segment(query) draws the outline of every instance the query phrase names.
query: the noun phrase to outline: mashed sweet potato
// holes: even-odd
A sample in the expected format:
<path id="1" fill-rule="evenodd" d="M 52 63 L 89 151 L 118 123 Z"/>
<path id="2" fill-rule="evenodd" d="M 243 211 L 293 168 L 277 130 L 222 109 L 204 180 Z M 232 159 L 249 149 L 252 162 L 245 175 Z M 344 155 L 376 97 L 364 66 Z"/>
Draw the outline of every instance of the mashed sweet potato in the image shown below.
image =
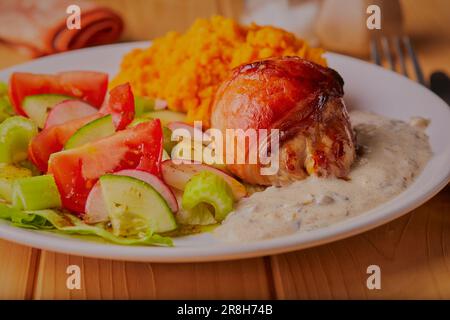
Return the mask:
<path id="1" fill-rule="evenodd" d="M 260 26 L 253 24 L 249 26 L 242 26 L 230 19 L 214 15 L 211 19 L 199 19 L 183 34 L 171 32 L 164 36 L 153 41 L 152 45 L 146 49 L 133 50 L 124 57 L 119 74 L 112 81 L 112 86 L 128 81 L 132 84 L 135 94 L 166 100 L 169 108 L 173 110 L 187 112 L 188 121 L 202 120 L 207 128 L 210 123 L 211 106 L 217 86 L 228 74 L 231 69 L 242 64 L 274 56 L 296 55 L 324 65 L 323 49 L 311 48 L 303 40 L 296 38 L 293 34 L 271 26 Z"/>

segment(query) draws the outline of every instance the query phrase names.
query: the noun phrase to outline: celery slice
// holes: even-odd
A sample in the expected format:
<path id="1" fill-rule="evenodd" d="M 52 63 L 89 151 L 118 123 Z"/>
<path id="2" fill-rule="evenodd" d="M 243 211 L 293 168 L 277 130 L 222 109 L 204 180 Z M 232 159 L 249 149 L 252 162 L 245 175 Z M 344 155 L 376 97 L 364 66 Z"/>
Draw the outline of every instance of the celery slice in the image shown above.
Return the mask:
<path id="1" fill-rule="evenodd" d="M 176 219 L 179 224 L 184 225 L 189 225 L 204 226 L 216 224 L 217 222 L 214 216 L 214 209 L 209 204 L 201 203 L 195 206 L 195 210 L 179 210 L 176 215 Z"/>
<path id="2" fill-rule="evenodd" d="M 12 195 L 12 206 L 18 209 L 33 210 L 39 210 L 53 208 L 61 208 L 61 201 L 59 193 L 53 177 L 52 175 L 43 175 L 39 176 L 24 178 L 19 178 L 14 181 Z"/>
<path id="3" fill-rule="evenodd" d="M 26 159 L 27 157 L 28 145 L 30 141 L 37 133 L 37 128 L 33 121 L 21 116 L 15 116 L 7 119 L 0 124 L 0 163 L 15 163 Z"/>
<path id="4" fill-rule="evenodd" d="M 194 220 L 200 215 L 205 215 L 205 205 L 209 205 L 214 212 L 214 217 L 216 221 L 221 222 L 233 209 L 233 203 L 234 205 L 232 190 L 223 178 L 209 171 L 202 171 L 192 177 L 186 185 L 182 198 L 182 208 L 191 212 Z"/>

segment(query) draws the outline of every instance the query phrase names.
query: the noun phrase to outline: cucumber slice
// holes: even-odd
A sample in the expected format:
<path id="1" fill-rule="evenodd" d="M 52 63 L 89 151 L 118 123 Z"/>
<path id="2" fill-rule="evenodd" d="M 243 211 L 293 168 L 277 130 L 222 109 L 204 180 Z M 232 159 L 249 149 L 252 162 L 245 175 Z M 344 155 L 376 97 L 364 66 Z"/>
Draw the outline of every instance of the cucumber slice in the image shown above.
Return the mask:
<path id="1" fill-rule="evenodd" d="M 152 119 L 151 118 L 137 117 L 127 126 L 130 127 L 134 127 L 141 123 L 148 122 L 148 121 L 152 121 Z"/>
<path id="2" fill-rule="evenodd" d="M 10 164 L 0 163 L 0 197 L 8 202 L 12 202 L 12 196 L 13 184 L 14 180 L 18 178 L 31 177 L 32 175 L 32 171 L 28 169 L 15 166 Z"/>
<path id="3" fill-rule="evenodd" d="M 32 119 L 40 129 L 44 127 L 48 111 L 54 106 L 58 103 L 68 99 L 73 99 L 72 97 L 63 95 L 55 94 L 41 94 L 39 95 L 34 95 L 28 96 L 24 99 L 22 103 L 22 107 L 25 112 L 31 120 Z"/>
<path id="4" fill-rule="evenodd" d="M 167 125 L 168 123 L 173 122 L 179 121 L 184 122 L 186 121 L 186 114 L 184 113 L 167 110 L 159 110 L 157 111 L 149 112 L 142 116 L 153 118 L 151 119 L 156 119 L 156 118 L 160 119 L 160 120 L 163 125 Z"/>
<path id="5" fill-rule="evenodd" d="M 147 97 L 137 96 L 135 94 L 134 98 L 135 104 L 135 116 L 138 117 L 145 113 L 146 113 L 150 111 L 154 111 L 155 107 L 155 100 Z"/>
<path id="6" fill-rule="evenodd" d="M 0 163 L 15 163 L 26 159 L 28 152 L 28 145 L 30 141 L 37 133 L 37 128 L 33 121 L 24 117 L 19 116 L 15 116 L 7 119 L 0 124 Z"/>
<path id="7" fill-rule="evenodd" d="M 111 115 L 108 115 L 101 118 L 92 121 L 88 123 L 76 131 L 69 139 L 66 143 L 64 149 L 71 149 L 85 144 L 89 142 L 95 141 L 108 136 L 114 134 L 115 130 Z"/>
<path id="8" fill-rule="evenodd" d="M 40 176 L 30 177 L 16 179 L 13 184 L 12 201 L 13 208 L 28 210 L 38 210 L 54 208 L 61 208 L 61 201 L 59 193 L 53 177 L 52 175 L 44 175 Z"/>
<path id="9" fill-rule="evenodd" d="M 107 207 L 114 235 L 119 236 L 141 235 L 147 234 L 149 230 L 153 232 L 158 233 L 174 230 L 177 226 L 174 216 L 167 203 L 161 195 L 152 187 L 147 183 L 138 179 L 126 176 L 110 175 L 105 175 L 100 178 L 100 182 L 104 199 Z"/>

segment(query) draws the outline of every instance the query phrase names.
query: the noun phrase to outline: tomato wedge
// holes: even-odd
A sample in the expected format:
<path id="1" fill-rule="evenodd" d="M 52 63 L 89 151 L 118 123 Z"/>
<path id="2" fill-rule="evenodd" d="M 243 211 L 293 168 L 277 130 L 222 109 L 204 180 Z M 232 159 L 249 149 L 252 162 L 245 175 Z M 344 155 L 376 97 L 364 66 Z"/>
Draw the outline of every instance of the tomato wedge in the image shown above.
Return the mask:
<path id="1" fill-rule="evenodd" d="M 46 172 L 49 158 L 52 153 L 61 151 L 69 138 L 80 128 L 86 124 L 102 116 L 100 113 L 96 113 L 96 114 L 73 120 L 64 123 L 59 125 L 52 126 L 42 131 L 31 140 L 28 149 L 28 154 L 30 159 L 41 172 Z"/>
<path id="2" fill-rule="evenodd" d="M 107 114 L 111 114 L 117 130 L 125 129 L 132 121 L 134 117 L 134 99 L 130 85 L 127 83 L 113 88 L 110 92 L 110 96 L 109 100 L 101 110 L 94 114 L 89 114 L 92 112 L 87 105 L 80 101 L 68 100 L 54 107 L 48 116 L 45 128 L 36 136 L 32 140 L 29 147 L 29 157 L 41 172 L 46 172 L 49 158 L 52 153 L 61 151 L 69 138 L 80 128 L 89 122 Z"/>
<path id="3" fill-rule="evenodd" d="M 134 97 L 129 83 L 124 83 L 126 84 L 119 85 L 112 89 L 109 93 L 109 100 L 100 111 L 107 114 L 111 114 L 113 118 L 113 121 L 117 130 L 121 130 L 126 128 L 130 124 L 134 118 L 135 114 L 135 110 Z"/>
<path id="4" fill-rule="evenodd" d="M 161 177 L 162 131 L 160 121 L 158 119 L 143 123 L 131 128 L 117 132 L 113 135 L 85 145 L 80 147 L 56 153 L 51 156 L 49 162 L 49 173 L 53 174 L 61 196 L 63 207 L 80 214 L 84 213 L 86 201 L 90 191 L 101 175 L 127 169 L 139 169 Z"/>
<path id="5" fill-rule="evenodd" d="M 27 116 L 22 107 L 22 101 L 27 96 L 39 94 L 59 94 L 71 96 L 87 102 L 97 108 L 101 107 L 106 93 L 108 82 L 108 75 L 105 73 L 89 71 L 72 71 L 70 72 L 63 72 L 56 74 L 39 74 L 16 72 L 11 75 L 9 83 L 9 96 L 16 113 L 20 115 Z"/>

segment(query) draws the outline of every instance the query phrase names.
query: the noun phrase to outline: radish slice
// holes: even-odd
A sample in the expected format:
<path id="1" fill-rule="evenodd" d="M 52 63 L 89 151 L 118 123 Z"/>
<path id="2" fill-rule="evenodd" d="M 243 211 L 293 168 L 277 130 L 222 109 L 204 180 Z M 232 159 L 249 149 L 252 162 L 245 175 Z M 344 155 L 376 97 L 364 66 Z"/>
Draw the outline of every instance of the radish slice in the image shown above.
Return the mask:
<path id="1" fill-rule="evenodd" d="M 59 103 L 52 108 L 47 117 L 45 124 L 44 129 L 52 126 L 62 124 L 71 120 L 77 119 L 95 114 L 99 111 L 92 106 L 82 101 L 78 100 L 66 100 Z"/>
<path id="2" fill-rule="evenodd" d="M 168 106 L 167 101 L 160 99 L 156 98 L 155 100 L 154 107 L 155 110 L 162 110 L 167 108 Z"/>
<path id="3" fill-rule="evenodd" d="M 167 185 L 157 177 L 147 172 L 139 170 L 127 169 L 128 170 L 123 170 L 113 173 L 115 175 L 129 176 L 143 181 L 151 185 L 166 201 L 173 213 L 178 211 L 178 203 L 175 196 Z M 85 210 L 86 214 L 83 218 L 86 223 L 94 223 L 103 222 L 108 220 L 108 214 L 107 207 L 104 201 L 100 185 L 98 181 L 89 194 L 86 203 Z"/>
<path id="4" fill-rule="evenodd" d="M 83 219 L 86 223 L 91 224 L 108 221 L 108 213 L 106 205 L 103 198 L 101 187 L 98 181 L 91 190 L 89 194 L 86 202 L 85 209 L 86 214 L 83 217 Z"/>
<path id="5" fill-rule="evenodd" d="M 232 190 L 234 196 L 237 201 L 248 194 L 247 193 L 245 186 L 235 179 L 229 175 L 220 170 L 210 166 L 204 164 L 194 163 L 186 163 L 176 164 L 171 160 L 167 160 L 162 163 L 162 172 L 164 181 L 170 186 L 176 189 L 180 190 L 184 190 L 186 184 L 190 179 L 194 175 L 202 171 L 209 171 L 216 174 L 220 176 L 228 183 Z"/>
<path id="6" fill-rule="evenodd" d="M 173 131 L 177 129 L 184 129 L 188 131 L 190 135 L 190 136 L 194 141 L 197 137 L 201 139 L 196 141 L 199 141 L 203 143 L 203 140 L 207 145 L 210 141 L 210 136 L 202 131 L 198 128 L 184 122 L 180 121 L 174 121 L 167 124 L 167 128 L 168 128 L 172 131 Z"/>

